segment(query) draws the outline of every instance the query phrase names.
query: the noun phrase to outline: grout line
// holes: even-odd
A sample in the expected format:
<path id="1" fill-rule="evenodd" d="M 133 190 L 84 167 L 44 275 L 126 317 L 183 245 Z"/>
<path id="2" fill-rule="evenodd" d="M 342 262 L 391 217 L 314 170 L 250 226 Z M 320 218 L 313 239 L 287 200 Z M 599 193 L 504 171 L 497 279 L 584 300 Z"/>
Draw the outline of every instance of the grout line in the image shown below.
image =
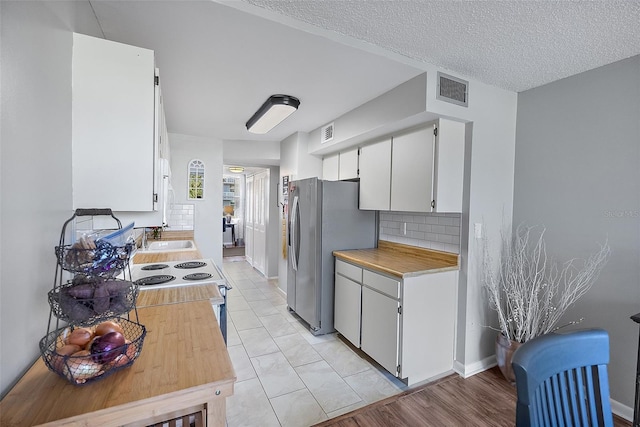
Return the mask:
<path id="1" fill-rule="evenodd" d="M 272 403 L 272 399 L 302 390 L 306 390 L 312 397 L 324 415 L 329 419 L 329 413 L 325 411 L 315 395 L 311 391 L 305 382 L 300 377 L 296 369 L 296 368 L 308 365 L 322 361 L 328 365 L 331 369 L 341 379 L 354 394 L 360 398 L 360 401 L 352 404 L 355 405 L 364 402 L 364 406 L 371 403 L 366 399 L 351 386 L 345 379 L 369 370 L 381 375 L 384 380 L 396 389 L 398 393 L 403 391 L 400 387 L 387 378 L 387 376 L 380 372 L 379 368 L 372 364 L 371 361 L 352 349 L 337 337 L 313 344 L 307 340 L 301 331 L 294 327 L 295 331 L 293 334 L 282 335 L 285 336 L 292 336 L 297 334 L 305 342 L 315 350 L 315 345 L 329 342 L 338 341 L 338 342 L 356 355 L 364 360 L 368 366 L 367 370 L 351 374 L 343 377 L 325 358 L 321 353 L 318 353 L 320 360 L 312 362 L 304 363 L 295 367 L 291 363 L 287 358 L 282 349 L 276 341 L 276 337 L 272 336 L 268 329 L 263 324 L 261 318 L 266 316 L 259 316 L 244 296 L 239 288 L 235 288 L 239 290 L 238 294 L 243 297 L 249 306 L 248 310 L 241 310 L 245 311 L 251 310 L 252 314 L 259 320 L 262 326 L 242 330 L 250 330 L 259 328 L 263 328 L 276 345 L 278 349 L 290 367 L 296 374 L 304 386 L 303 389 L 292 391 L 278 396 L 270 397 L 268 396 L 261 378 L 256 370 L 252 360 L 259 356 L 249 357 L 245 345 L 240 337 L 238 345 L 241 345 L 251 364 L 251 365 L 255 372 L 263 393 L 269 402 L 272 411 L 279 423 L 281 426 L 283 421 L 281 421 Z M 238 280 L 250 280 L 255 284 L 248 275 L 241 271 L 247 263 L 242 263 L 243 267 L 234 268 L 234 273 L 227 277 L 232 277 L 232 284 L 234 284 L 233 279 Z M 267 280 L 266 282 L 269 286 L 268 290 L 270 291 L 276 290 L 282 292 L 279 288 L 276 280 Z M 275 308 L 276 306 L 270 301 L 268 297 L 261 288 L 255 287 L 250 290 L 257 289 L 268 299 L 257 301 L 265 301 Z M 344 407 L 338 408 L 330 412 L 334 413 L 352 405 L 345 405 Z M 286 319 L 285 314 L 279 311 L 278 310 L 278 315 L 285 317 L 285 319 L 290 324 L 289 319 Z M 258 275 L 253 275 L 254 279 L 258 280 L 262 283 L 264 279 L 255 279 Z M 229 271 L 225 269 L 223 265 L 223 269 L 226 275 Z M 229 315 L 233 317 L 232 311 L 229 311 Z M 239 336 L 240 331 L 236 330 Z M 241 263 L 233 263 L 237 265 Z"/>

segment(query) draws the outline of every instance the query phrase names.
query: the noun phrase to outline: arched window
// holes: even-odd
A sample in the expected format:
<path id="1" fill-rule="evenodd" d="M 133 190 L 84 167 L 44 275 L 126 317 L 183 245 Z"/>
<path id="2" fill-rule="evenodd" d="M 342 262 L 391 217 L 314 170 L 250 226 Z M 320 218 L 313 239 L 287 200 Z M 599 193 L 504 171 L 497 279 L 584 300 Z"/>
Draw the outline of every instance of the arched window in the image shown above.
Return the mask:
<path id="1" fill-rule="evenodd" d="M 189 178 L 188 183 L 188 199 L 193 200 L 199 200 L 204 199 L 205 175 L 205 167 L 204 162 L 198 159 L 190 160 L 188 174 Z"/>

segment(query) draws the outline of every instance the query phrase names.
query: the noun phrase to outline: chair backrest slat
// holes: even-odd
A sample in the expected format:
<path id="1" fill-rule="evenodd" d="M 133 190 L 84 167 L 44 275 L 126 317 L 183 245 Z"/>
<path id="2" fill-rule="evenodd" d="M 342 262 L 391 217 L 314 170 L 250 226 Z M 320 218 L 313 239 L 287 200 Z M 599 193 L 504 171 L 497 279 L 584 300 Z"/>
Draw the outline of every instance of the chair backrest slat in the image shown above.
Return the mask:
<path id="1" fill-rule="evenodd" d="M 575 425 L 572 420 L 571 409 L 571 400 L 570 389 L 566 379 L 566 372 L 561 372 L 556 376 L 559 382 L 559 387 L 561 391 L 562 407 L 562 416 L 565 424 L 569 426 Z"/>
<path id="2" fill-rule="evenodd" d="M 552 387 L 553 393 L 553 398 L 554 404 L 553 411 L 557 420 L 557 425 L 560 427 L 565 427 L 564 410 L 564 401 L 563 397 L 565 393 L 561 388 L 560 383 L 559 375 L 557 374 L 549 378 Z"/>
<path id="3" fill-rule="evenodd" d="M 568 397 L 570 404 L 572 425 L 579 425 L 580 417 L 580 404 L 577 398 L 577 391 L 575 377 L 576 374 L 575 369 L 570 369 L 565 372 L 568 388 Z"/>
<path id="4" fill-rule="evenodd" d="M 607 332 L 600 329 L 580 331 L 563 334 L 550 334 L 536 338 L 520 346 L 513 356 L 513 368 L 515 373 L 518 398 L 516 414 L 516 426 L 547 426 L 560 427 L 583 426 L 613 426 L 613 419 L 609 399 L 609 389 L 607 371 L 609 360 L 609 340 Z"/>
<path id="5" fill-rule="evenodd" d="M 590 425 L 595 425 L 594 421 L 598 419 L 596 409 L 597 404 L 593 378 L 592 371 L 589 366 L 582 369 L 585 376 L 586 387 L 587 401 L 587 406 L 589 409 Z"/>

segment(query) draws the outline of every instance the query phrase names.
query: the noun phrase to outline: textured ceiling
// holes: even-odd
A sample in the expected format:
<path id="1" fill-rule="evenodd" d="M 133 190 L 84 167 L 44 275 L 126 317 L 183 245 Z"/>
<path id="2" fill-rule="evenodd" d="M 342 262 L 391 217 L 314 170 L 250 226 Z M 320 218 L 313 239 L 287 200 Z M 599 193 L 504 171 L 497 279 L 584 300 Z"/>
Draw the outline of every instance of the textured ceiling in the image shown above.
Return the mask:
<path id="1" fill-rule="evenodd" d="M 462 1 L 402 0 L 392 1 L 334 0 L 312 1 L 286 0 L 243 0 L 249 3 L 298 20 L 379 46 L 404 56 L 464 74 L 495 86 L 518 92 L 626 58 L 640 54 L 640 0 L 618 1 Z"/>

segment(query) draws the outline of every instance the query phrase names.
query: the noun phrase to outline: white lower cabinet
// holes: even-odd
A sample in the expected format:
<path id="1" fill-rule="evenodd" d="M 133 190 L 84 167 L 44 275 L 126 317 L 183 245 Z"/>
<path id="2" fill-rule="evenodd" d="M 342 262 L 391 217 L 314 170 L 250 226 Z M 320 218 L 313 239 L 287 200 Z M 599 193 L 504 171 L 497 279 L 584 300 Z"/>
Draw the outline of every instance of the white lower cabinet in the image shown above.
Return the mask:
<path id="1" fill-rule="evenodd" d="M 360 332 L 361 326 L 360 322 L 361 300 L 361 292 L 362 288 L 361 284 L 343 276 L 336 274 L 335 285 L 334 328 L 337 330 L 356 347 L 360 347 Z"/>
<path id="2" fill-rule="evenodd" d="M 336 259 L 335 324 L 336 330 L 387 370 L 410 385 L 444 374 L 452 369 L 456 312 L 455 303 L 458 271 L 437 272 L 399 279 L 382 274 Z"/>
<path id="3" fill-rule="evenodd" d="M 363 286 L 362 291 L 362 304 L 361 349 L 394 375 L 398 375 L 397 368 L 399 364 L 398 353 L 400 338 L 400 316 L 398 312 L 400 305 L 398 300 L 380 293 L 367 287 Z"/>

